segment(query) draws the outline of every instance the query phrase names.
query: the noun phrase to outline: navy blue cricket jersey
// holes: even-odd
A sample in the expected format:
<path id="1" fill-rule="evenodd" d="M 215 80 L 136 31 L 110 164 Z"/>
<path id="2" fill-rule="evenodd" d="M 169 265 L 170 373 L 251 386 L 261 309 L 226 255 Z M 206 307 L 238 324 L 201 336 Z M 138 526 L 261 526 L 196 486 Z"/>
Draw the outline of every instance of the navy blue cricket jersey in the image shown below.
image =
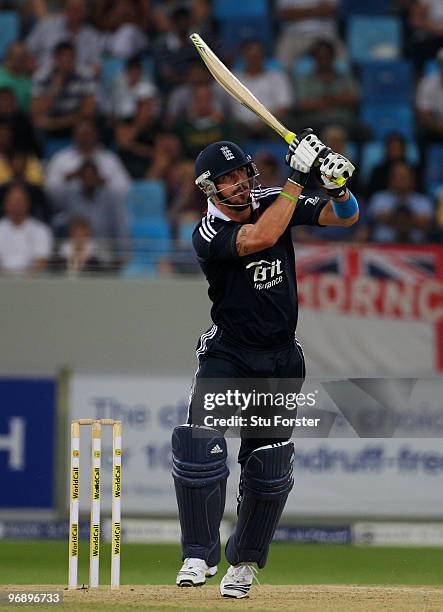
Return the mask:
<path id="1" fill-rule="evenodd" d="M 321 211 L 329 200 L 315 195 L 300 195 L 290 224 L 274 246 L 241 258 L 237 253 L 236 242 L 237 234 L 243 224 L 256 222 L 262 212 L 274 202 L 282 188 L 253 190 L 253 209 L 250 220 L 242 223 L 231 220 L 212 204 L 208 202 L 208 211 L 194 230 L 192 240 L 201 267 L 209 284 L 208 294 L 212 303 L 211 316 L 213 321 L 223 332 L 224 336 L 241 345 L 256 349 L 276 349 L 294 340 L 298 316 L 298 304 L 294 250 L 290 228 L 297 225 L 319 225 L 318 220 Z"/>

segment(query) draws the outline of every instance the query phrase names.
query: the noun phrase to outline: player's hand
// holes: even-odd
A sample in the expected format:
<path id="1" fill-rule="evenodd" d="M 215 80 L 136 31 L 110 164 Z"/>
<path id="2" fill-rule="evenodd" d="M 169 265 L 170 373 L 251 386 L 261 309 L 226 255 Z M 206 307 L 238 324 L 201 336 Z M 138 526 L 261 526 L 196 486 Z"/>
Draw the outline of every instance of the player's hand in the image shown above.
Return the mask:
<path id="1" fill-rule="evenodd" d="M 300 133 L 289 146 L 286 158 L 286 163 L 295 171 L 289 179 L 301 186 L 305 185 L 310 171 L 312 167 L 322 151 L 326 148 L 324 144 L 313 132 L 312 128 L 307 128 Z"/>
<path id="2" fill-rule="evenodd" d="M 336 153 L 329 149 L 326 155 L 318 168 L 318 178 L 331 197 L 342 197 L 346 192 L 346 183 L 352 176 L 355 170 L 354 165 L 346 157 Z M 341 179 L 343 185 L 337 186 L 337 179 Z"/>

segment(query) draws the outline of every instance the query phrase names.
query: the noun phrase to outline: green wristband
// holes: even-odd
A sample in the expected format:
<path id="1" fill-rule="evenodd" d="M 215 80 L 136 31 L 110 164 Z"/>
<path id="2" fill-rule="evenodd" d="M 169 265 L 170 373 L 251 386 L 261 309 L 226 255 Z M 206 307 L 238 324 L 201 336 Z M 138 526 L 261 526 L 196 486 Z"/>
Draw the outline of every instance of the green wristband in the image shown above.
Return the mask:
<path id="1" fill-rule="evenodd" d="M 288 192 L 282 191 L 280 193 L 281 196 L 285 197 L 291 201 L 295 203 L 299 202 L 298 201 L 298 197 L 294 197 L 287 193 Z"/>

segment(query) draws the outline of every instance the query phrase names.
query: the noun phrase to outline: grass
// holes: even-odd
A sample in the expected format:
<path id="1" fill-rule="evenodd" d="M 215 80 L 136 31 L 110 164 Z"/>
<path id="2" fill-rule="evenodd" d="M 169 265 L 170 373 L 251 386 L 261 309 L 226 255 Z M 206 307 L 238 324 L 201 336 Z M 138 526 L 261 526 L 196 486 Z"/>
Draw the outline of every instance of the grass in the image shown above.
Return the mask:
<path id="1" fill-rule="evenodd" d="M 443 586 L 443 550 L 436 548 L 379 548 L 330 545 L 300 545 L 276 543 L 271 548 L 267 567 L 259 573 L 261 584 L 342 584 L 377 585 L 412 585 Z M 0 584 L 65 584 L 67 580 L 68 548 L 66 541 L 14 541 L 2 540 L 0 544 Z M 173 584 L 180 564 L 180 553 L 178 545 L 166 544 L 122 544 L 122 584 Z M 101 584 L 109 584 L 110 562 L 109 545 L 101 545 Z M 80 560 L 79 583 L 87 582 L 88 546 L 87 541 L 80 541 Z M 219 570 L 224 571 L 227 564 L 223 561 Z"/>

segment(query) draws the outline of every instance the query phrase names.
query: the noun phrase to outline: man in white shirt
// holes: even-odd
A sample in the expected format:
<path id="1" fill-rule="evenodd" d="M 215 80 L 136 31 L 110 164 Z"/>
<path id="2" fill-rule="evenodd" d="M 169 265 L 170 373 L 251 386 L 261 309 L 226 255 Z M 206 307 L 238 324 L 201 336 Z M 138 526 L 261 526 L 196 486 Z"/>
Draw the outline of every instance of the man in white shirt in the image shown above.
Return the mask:
<path id="1" fill-rule="evenodd" d="M 86 5 L 84 0 L 67 0 L 63 12 L 51 15 L 37 22 L 26 41 L 28 50 L 37 61 L 38 67 L 51 65 L 53 49 L 61 42 L 69 40 L 74 44 L 77 58 L 80 64 L 90 67 L 97 73 L 100 66 L 104 43 L 104 37 L 97 30 L 86 23 Z"/>
<path id="2" fill-rule="evenodd" d="M 92 160 L 95 164 L 108 189 L 121 196 L 125 196 L 130 189 L 131 181 L 127 172 L 119 158 L 115 153 L 100 146 L 97 130 L 92 120 L 85 119 L 77 124 L 74 133 L 74 144 L 56 153 L 47 165 L 45 186 L 50 196 L 55 192 L 57 194 L 61 188 L 71 181 L 79 182 L 80 170 L 86 160 Z"/>
<path id="3" fill-rule="evenodd" d="M 277 68 L 270 70 L 265 67 L 265 50 L 263 44 L 259 41 L 250 41 L 245 44 L 243 51 L 243 56 L 245 63 L 245 69 L 236 72 L 237 77 L 272 113 L 284 123 L 291 106 L 293 96 L 291 84 L 288 77 L 283 70 Z M 239 104 L 233 104 L 232 113 L 234 120 L 245 130 L 246 136 L 261 137 L 269 134 L 267 126 L 261 121 L 247 108 Z"/>
<path id="4" fill-rule="evenodd" d="M 50 230 L 44 223 L 29 217 L 30 201 L 26 191 L 20 184 L 14 184 L 7 193 L 4 200 L 5 217 L 0 220 L 0 271 L 11 273 L 38 272 L 44 270 L 52 250 L 53 238 Z"/>
<path id="5" fill-rule="evenodd" d="M 373 229 L 373 241 L 386 243 L 393 242 L 422 243 L 426 241 L 430 229 L 433 213 L 432 203 L 428 197 L 415 191 L 415 175 L 414 168 L 406 162 L 398 161 L 390 167 L 388 189 L 374 194 L 369 202 L 368 209 L 368 217 Z"/>
<path id="6" fill-rule="evenodd" d="M 144 74 L 141 56 L 137 55 L 127 61 L 125 70 L 118 74 L 113 84 L 111 93 L 110 108 L 113 118 L 119 120 L 133 119 L 137 113 L 138 103 L 146 101 L 154 101 L 156 106 L 156 110 L 159 111 L 159 104 L 157 88 Z"/>
<path id="7" fill-rule="evenodd" d="M 434 74 L 425 76 L 418 82 L 416 97 L 416 103 L 419 122 L 426 135 L 427 139 L 443 141 L 443 48 L 437 53 L 438 71 Z"/>
<path id="8" fill-rule="evenodd" d="M 287 70 L 292 71 L 294 60 L 309 51 L 314 42 L 320 39 L 332 40 L 337 45 L 338 39 L 336 27 L 337 15 L 337 6 L 341 0 L 277 0 L 277 7 L 281 29 L 280 37 L 277 42 L 277 48 L 276 55 Z"/>

